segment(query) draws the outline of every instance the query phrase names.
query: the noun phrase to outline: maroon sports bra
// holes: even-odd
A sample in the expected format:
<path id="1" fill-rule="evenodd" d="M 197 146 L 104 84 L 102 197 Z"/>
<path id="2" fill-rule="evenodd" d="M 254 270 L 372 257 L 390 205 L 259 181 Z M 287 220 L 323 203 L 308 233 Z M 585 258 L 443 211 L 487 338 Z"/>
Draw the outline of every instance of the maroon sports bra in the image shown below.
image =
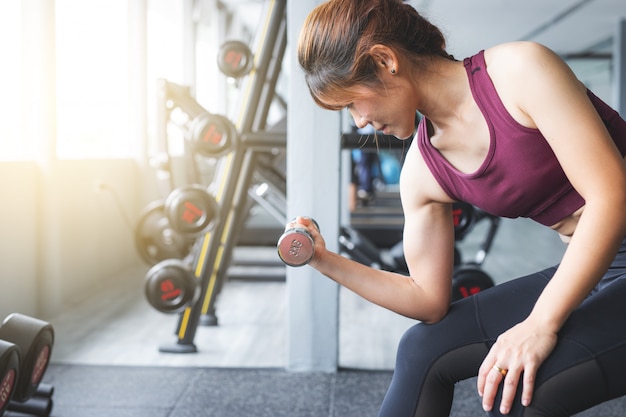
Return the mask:
<path id="1" fill-rule="evenodd" d="M 554 225 L 584 205 L 584 200 L 571 185 L 548 143 L 538 129 L 533 129 L 520 125 L 507 111 L 501 101 L 486 70 L 483 50 L 476 55 L 465 59 L 464 64 L 469 78 L 472 95 L 486 120 L 490 134 L 490 146 L 485 160 L 475 172 L 466 174 L 453 167 L 430 142 L 427 130 L 427 119 L 422 117 L 417 132 L 418 146 L 428 167 L 442 188 L 451 198 L 472 204 L 494 215 L 509 218 L 528 217 L 544 225 Z M 622 155 L 626 154 L 626 122 L 612 109 L 588 90 L 588 95 L 610 132 Z"/>

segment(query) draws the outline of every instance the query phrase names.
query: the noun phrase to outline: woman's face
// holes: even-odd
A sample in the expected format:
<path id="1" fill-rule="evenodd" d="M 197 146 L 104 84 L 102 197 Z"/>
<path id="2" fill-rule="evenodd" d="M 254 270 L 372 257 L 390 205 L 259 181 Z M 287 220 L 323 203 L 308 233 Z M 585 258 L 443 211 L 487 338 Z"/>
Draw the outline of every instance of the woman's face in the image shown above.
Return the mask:
<path id="1" fill-rule="evenodd" d="M 410 93 L 410 88 L 402 88 L 399 84 L 383 90 L 377 90 L 367 87 L 358 87 L 354 89 L 353 99 L 347 106 L 354 120 L 357 127 L 361 128 L 371 124 L 377 130 L 389 135 L 393 135 L 400 139 L 410 138 L 414 134 L 415 126 L 415 116 L 416 108 Z"/>

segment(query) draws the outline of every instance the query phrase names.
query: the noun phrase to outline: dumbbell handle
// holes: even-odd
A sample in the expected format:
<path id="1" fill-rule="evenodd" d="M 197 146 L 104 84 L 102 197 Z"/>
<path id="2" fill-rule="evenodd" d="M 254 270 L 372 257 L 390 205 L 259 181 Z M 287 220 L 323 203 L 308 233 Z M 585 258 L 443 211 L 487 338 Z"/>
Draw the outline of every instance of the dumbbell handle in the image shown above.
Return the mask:
<path id="1" fill-rule="evenodd" d="M 278 254 L 281 260 L 287 265 L 294 267 L 302 266 L 308 264 L 313 257 L 315 243 L 313 238 L 307 229 L 303 226 L 297 226 L 288 229 L 283 233 L 279 239 L 277 246 Z M 314 225 L 319 229 L 315 220 L 311 219 Z"/>

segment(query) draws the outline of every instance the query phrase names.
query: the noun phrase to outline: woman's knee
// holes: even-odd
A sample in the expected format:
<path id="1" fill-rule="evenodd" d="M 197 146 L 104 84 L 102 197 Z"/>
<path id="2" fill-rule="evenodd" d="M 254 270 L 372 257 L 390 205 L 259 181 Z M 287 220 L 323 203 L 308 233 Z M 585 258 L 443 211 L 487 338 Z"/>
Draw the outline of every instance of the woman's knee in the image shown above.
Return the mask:
<path id="1" fill-rule="evenodd" d="M 483 342 L 483 336 L 475 317 L 473 301 L 466 299 L 452 305 L 448 314 L 444 319 L 437 323 L 432 324 L 418 323 L 407 330 L 399 341 L 397 356 L 397 366 L 403 366 L 409 364 L 413 367 L 432 363 L 446 353 L 465 346 Z"/>
<path id="2" fill-rule="evenodd" d="M 425 360 L 428 360 L 424 358 L 430 353 L 434 353 L 429 347 L 429 340 L 432 341 L 433 337 L 432 325 L 420 323 L 411 327 L 404 333 L 399 342 L 397 351 L 396 368 L 408 365 L 412 367 L 418 365 L 414 362 Z"/>

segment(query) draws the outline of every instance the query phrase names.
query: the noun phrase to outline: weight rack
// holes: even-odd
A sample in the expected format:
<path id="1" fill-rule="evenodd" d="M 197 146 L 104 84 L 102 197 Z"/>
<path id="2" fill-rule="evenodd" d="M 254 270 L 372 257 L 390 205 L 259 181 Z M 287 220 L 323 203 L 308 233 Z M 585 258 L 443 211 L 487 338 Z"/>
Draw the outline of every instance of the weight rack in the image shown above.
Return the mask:
<path id="1" fill-rule="evenodd" d="M 193 261 L 193 272 L 199 283 L 200 293 L 198 301 L 184 310 L 180 315 L 176 331 L 176 343 L 159 346 L 161 352 L 181 353 L 197 352 L 194 340 L 197 327 L 204 319 L 210 322 L 214 316 L 216 298 L 226 278 L 236 240 L 250 208 L 250 192 L 254 189 L 254 195 L 259 194 L 260 181 L 269 176 L 278 177 L 284 182 L 284 175 L 272 167 L 271 160 L 276 149 L 285 149 L 287 132 L 267 130 L 266 122 L 278 79 L 286 46 L 286 0 L 276 0 L 267 3 L 262 28 L 255 38 L 254 64 L 249 74 L 243 78 L 240 100 L 240 112 L 235 123 L 237 137 L 228 153 L 221 157 L 213 180 L 214 196 L 220 208 L 220 216 L 214 227 L 199 238 L 197 252 Z M 189 97 L 187 89 L 166 82 L 164 96 L 192 115 L 205 110 Z M 196 168 L 188 178 L 194 181 L 199 180 Z M 161 117 L 168 116 L 162 112 Z"/>

